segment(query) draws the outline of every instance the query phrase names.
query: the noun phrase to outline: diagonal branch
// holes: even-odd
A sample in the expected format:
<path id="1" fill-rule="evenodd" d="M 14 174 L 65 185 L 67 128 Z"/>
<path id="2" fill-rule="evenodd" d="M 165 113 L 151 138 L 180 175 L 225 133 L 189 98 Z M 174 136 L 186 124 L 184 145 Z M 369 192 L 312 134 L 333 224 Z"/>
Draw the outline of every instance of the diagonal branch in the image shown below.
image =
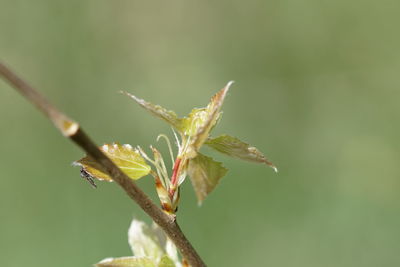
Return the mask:
<path id="1" fill-rule="evenodd" d="M 193 267 L 202 267 L 206 266 L 196 251 L 184 235 L 176 221 L 175 216 L 168 215 L 161 210 L 158 206 L 154 204 L 148 196 L 105 155 L 99 150 L 97 146 L 80 127 L 79 124 L 70 119 L 51 104 L 37 91 L 26 82 L 19 77 L 11 70 L 6 66 L 0 62 L 0 76 L 17 90 L 48 117 L 64 136 L 70 139 L 80 147 L 98 163 L 102 165 L 107 172 L 120 187 L 125 191 L 127 195 L 137 203 L 166 233 L 179 249 L 182 255 L 189 263 Z"/>

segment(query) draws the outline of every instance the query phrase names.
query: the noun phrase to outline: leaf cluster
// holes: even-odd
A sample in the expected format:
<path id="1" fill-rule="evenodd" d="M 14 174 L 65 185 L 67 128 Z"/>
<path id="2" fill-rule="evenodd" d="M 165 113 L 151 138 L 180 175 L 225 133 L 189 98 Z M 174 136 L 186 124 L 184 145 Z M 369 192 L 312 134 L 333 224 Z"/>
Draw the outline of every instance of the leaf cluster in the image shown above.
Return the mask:
<path id="1" fill-rule="evenodd" d="M 179 200 L 179 186 L 188 174 L 191 179 L 199 204 L 215 189 L 221 179 L 229 171 L 219 162 L 199 152 L 200 148 L 205 145 L 225 155 L 243 160 L 265 164 L 277 170 L 275 166 L 256 148 L 237 138 L 226 134 L 213 138 L 210 133 L 220 120 L 222 113 L 221 109 L 232 82 L 230 82 L 214 95 L 207 106 L 203 108 L 194 108 L 186 117 L 178 117 L 175 112 L 153 104 L 128 93 L 122 92 L 150 113 L 168 123 L 179 134 L 180 138 L 174 132 L 178 149 L 177 157 L 173 159 L 174 165 L 169 175 L 162 156 L 157 149 L 151 147 L 155 159 L 150 159 L 140 147 L 134 149 L 129 145 L 123 145 L 116 143 L 103 145 L 101 149 L 107 156 L 131 178 L 136 180 L 151 173 L 155 177 L 157 191 L 164 209 L 173 213 Z M 75 162 L 82 167 L 83 176 L 88 179 L 113 180 L 102 170 L 100 165 L 87 156 Z M 156 170 L 152 170 L 148 163 L 152 164 Z M 173 153 L 171 148 L 171 157 Z"/>

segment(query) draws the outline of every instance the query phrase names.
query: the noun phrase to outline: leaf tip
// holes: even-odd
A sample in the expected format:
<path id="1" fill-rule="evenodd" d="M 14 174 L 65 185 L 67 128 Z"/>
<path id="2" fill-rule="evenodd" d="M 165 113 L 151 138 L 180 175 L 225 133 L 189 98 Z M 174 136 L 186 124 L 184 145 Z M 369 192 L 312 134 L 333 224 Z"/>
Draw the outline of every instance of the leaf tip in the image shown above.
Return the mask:
<path id="1" fill-rule="evenodd" d="M 271 169 L 272 167 L 276 174 L 277 172 L 278 174 L 278 168 L 275 166 L 271 166 Z"/>
<path id="2" fill-rule="evenodd" d="M 268 166 L 273 169 L 275 173 L 278 173 L 278 168 L 271 162 L 264 158 L 264 163 Z"/>
<path id="3" fill-rule="evenodd" d="M 230 88 L 234 82 L 233 80 L 232 80 L 228 82 L 225 86 L 220 92 L 222 92 L 221 98 L 222 100 L 222 102 Z"/>
<path id="4" fill-rule="evenodd" d="M 226 86 L 227 89 L 229 89 L 232 84 L 236 82 L 232 80 L 228 82 Z"/>
<path id="5" fill-rule="evenodd" d="M 272 168 L 275 172 L 276 173 L 278 173 L 278 168 L 271 162 L 263 156 L 263 162 L 268 166 Z"/>
<path id="6" fill-rule="evenodd" d="M 110 266 L 111 263 L 113 262 L 114 258 L 108 257 L 110 258 L 106 258 L 102 260 L 94 265 L 95 267 L 99 267 Z"/>
<path id="7" fill-rule="evenodd" d="M 123 94 L 131 98 L 140 104 L 144 105 L 143 104 L 146 102 L 142 99 L 137 97 L 136 96 L 125 91 L 119 91 Z"/>
<path id="8" fill-rule="evenodd" d="M 71 163 L 71 166 L 76 167 L 77 166 L 81 167 L 82 166 L 80 162 L 79 164 L 79 161 L 75 161 Z"/>

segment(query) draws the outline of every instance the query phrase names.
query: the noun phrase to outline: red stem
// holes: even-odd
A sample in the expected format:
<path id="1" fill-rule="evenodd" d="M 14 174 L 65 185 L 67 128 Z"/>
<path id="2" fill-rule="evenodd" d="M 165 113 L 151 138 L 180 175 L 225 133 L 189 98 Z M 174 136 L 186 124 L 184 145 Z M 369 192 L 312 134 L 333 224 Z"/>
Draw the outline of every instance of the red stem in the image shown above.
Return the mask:
<path id="1" fill-rule="evenodd" d="M 178 176 L 181 160 L 182 159 L 178 157 L 175 162 L 174 164 L 173 171 L 171 179 L 171 187 L 169 193 L 172 200 L 172 198 L 175 192 L 176 186 L 177 188 Z"/>

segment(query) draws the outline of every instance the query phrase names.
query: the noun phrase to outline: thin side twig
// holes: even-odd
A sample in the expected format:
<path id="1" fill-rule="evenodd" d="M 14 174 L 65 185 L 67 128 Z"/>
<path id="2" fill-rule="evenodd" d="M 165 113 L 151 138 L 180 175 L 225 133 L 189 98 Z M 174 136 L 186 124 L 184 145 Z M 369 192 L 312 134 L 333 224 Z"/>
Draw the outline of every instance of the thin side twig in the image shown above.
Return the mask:
<path id="1" fill-rule="evenodd" d="M 103 153 L 99 149 L 98 147 L 81 128 L 79 124 L 69 118 L 61 112 L 43 97 L 39 92 L 18 76 L 10 69 L 0 62 L 0 76 L 11 85 L 47 116 L 60 131 L 63 135 L 71 140 L 80 147 L 107 171 L 108 175 L 125 191 L 127 195 L 139 205 L 166 233 L 179 249 L 182 255 L 189 263 L 193 267 L 202 267 L 206 266 L 198 254 L 189 241 L 184 235 L 176 221 L 175 216 L 168 215 L 161 210 L 158 206 L 154 204 L 148 196 L 123 172 Z"/>

